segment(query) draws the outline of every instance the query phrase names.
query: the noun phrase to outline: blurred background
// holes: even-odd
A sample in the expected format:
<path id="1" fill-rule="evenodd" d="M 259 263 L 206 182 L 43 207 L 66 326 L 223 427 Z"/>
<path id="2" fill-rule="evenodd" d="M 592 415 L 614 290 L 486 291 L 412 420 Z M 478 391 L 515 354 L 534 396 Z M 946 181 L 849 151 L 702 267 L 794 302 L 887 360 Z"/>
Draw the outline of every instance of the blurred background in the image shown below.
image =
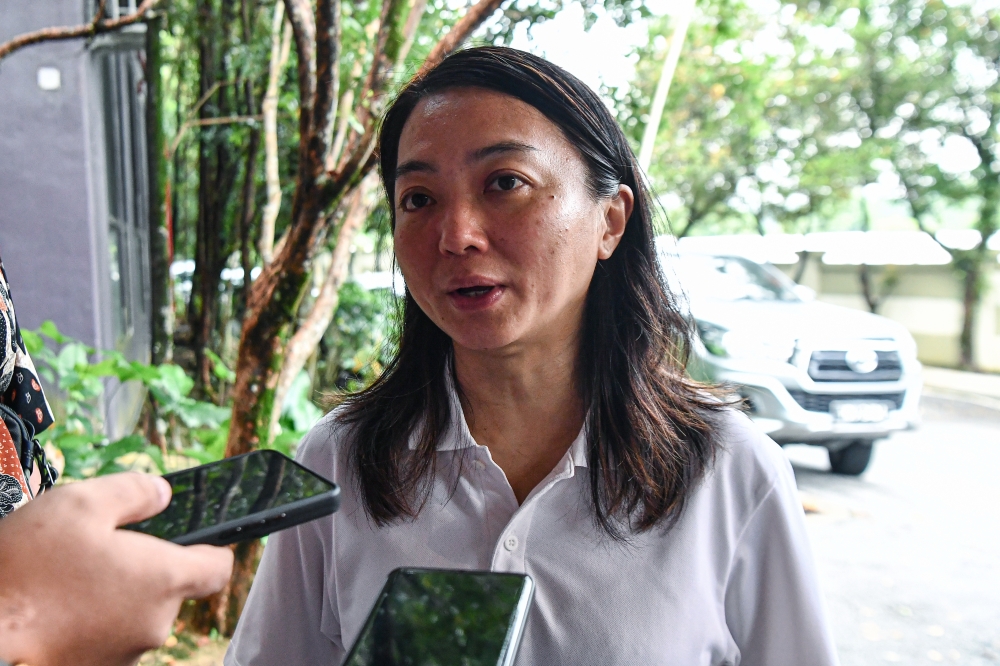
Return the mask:
<path id="1" fill-rule="evenodd" d="M 481 10 L 465 42 L 506 44 L 540 54 L 574 73 L 601 94 L 632 142 L 661 208 L 659 246 L 664 269 L 698 332 L 689 370 L 697 378 L 732 383 L 753 419 L 781 444 L 794 465 L 843 663 L 1000 663 L 1000 485 L 994 481 L 1000 465 L 1000 3 L 995 0 L 619 0 L 474 2 L 461 0 L 343 2 L 332 98 L 337 100 L 325 163 L 334 184 L 310 190 L 302 174 L 313 129 L 299 121 L 312 100 L 303 91 L 297 40 L 283 3 L 270 0 L 0 0 L 0 246 L 22 329 L 58 415 L 58 426 L 44 434 L 47 450 L 69 480 L 130 468 L 167 471 L 262 446 L 291 452 L 336 394 L 371 382 L 391 354 L 395 299 L 404 286 L 394 270 L 388 216 L 368 160 L 370 131 L 386 98 L 419 67 L 447 32 Z M 167 646 L 143 663 L 217 663 L 242 605 L 187 608 Z M 45 28 L 56 29 L 28 43 L 7 40 Z"/>

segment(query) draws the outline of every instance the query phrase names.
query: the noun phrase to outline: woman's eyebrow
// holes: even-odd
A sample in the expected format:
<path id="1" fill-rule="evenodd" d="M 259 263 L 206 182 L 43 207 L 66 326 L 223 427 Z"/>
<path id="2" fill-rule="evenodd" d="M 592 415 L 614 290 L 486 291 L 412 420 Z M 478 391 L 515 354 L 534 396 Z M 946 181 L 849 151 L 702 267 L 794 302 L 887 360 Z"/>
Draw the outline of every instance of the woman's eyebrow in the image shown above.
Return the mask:
<path id="1" fill-rule="evenodd" d="M 509 152 L 536 152 L 539 148 L 524 143 L 513 141 L 503 141 L 479 149 L 471 153 L 467 161 L 472 162 L 481 160 L 494 155 Z"/>
<path id="2" fill-rule="evenodd" d="M 419 172 L 428 172 L 433 173 L 438 170 L 432 165 L 430 163 L 418 160 L 411 160 L 398 165 L 395 171 L 395 181 L 410 173 Z"/>

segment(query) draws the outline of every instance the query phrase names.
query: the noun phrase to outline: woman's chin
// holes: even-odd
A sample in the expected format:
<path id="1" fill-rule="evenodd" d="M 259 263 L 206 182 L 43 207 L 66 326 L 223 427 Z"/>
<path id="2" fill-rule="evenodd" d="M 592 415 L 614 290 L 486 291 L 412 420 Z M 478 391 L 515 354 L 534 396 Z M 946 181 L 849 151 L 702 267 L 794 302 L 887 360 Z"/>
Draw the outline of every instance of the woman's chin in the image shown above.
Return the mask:
<path id="1" fill-rule="evenodd" d="M 468 351 L 485 352 L 499 350 L 516 343 L 519 337 L 515 332 L 503 329 L 474 327 L 474 328 L 448 332 L 456 348 L 460 348 Z"/>

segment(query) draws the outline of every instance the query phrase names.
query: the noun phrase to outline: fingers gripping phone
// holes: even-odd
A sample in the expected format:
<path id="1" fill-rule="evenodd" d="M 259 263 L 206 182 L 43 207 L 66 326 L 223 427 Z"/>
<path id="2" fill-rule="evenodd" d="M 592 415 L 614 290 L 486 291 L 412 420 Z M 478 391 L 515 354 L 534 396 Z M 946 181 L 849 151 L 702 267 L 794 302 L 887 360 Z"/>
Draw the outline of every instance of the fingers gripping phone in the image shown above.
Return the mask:
<path id="1" fill-rule="evenodd" d="M 343 666 L 509 666 L 513 663 L 525 625 L 534 589 L 533 581 L 528 575 L 494 572 L 403 568 L 392 571 Z"/>
<path id="2" fill-rule="evenodd" d="M 146 520 L 129 525 L 124 528 L 153 535 L 181 545 L 201 544 L 222 545 L 258 538 L 335 512 L 339 505 L 340 490 L 337 485 L 321 477 L 280 453 L 272 450 L 259 450 L 250 453 L 165 475 L 173 490 L 172 499 L 164 511 Z"/>

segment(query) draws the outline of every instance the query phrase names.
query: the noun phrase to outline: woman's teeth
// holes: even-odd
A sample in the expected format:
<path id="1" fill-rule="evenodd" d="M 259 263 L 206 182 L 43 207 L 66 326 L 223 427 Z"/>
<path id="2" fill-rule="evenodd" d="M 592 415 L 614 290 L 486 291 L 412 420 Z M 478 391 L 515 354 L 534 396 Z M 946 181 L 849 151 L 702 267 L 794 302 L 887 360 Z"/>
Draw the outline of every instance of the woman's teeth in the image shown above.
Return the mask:
<path id="1" fill-rule="evenodd" d="M 459 295 L 467 297 L 476 297 L 481 296 L 489 292 L 494 286 L 475 286 L 477 287 L 460 288 L 456 290 Z"/>

